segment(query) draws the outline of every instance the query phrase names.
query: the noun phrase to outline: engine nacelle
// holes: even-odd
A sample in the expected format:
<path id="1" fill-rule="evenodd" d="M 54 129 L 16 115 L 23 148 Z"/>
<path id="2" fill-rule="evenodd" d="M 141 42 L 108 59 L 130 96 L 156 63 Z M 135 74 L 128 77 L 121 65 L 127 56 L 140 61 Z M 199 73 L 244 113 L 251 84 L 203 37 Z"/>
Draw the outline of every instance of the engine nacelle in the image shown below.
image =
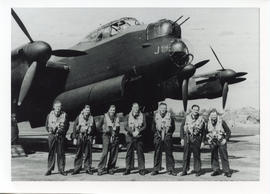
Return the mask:
<path id="1" fill-rule="evenodd" d="M 193 78 L 189 78 L 188 93 L 188 98 L 191 99 L 210 98 L 210 99 L 220 97 L 222 94 L 222 86 L 219 80 L 215 80 L 206 82 L 201 82 Z M 182 99 L 181 87 L 178 82 L 176 76 L 175 76 L 163 82 L 158 85 L 159 96 L 163 99 L 168 98 L 175 99 L 177 100 Z"/>
<path id="2" fill-rule="evenodd" d="M 69 112 L 73 112 L 75 110 L 79 110 L 86 104 L 95 105 L 93 106 L 97 107 L 105 105 L 105 102 L 110 103 L 116 102 L 122 99 L 124 94 L 124 90 L 126 82 L 126 79 L 124 75 L 122 75 L 117 77 L 109 79 L 92 84 L 75 89 L 65 92 L 59 95 L 56 99 L 61 101 L 63 105 L 65 111 Z"/>

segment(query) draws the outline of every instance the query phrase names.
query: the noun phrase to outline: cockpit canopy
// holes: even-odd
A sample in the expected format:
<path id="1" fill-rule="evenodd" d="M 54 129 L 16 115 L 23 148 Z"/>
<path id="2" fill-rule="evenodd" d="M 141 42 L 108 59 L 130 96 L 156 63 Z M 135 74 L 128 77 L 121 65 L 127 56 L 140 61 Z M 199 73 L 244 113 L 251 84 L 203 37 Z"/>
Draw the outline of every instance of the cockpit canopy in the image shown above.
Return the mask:
<path id="1" fill-rule="evenodd" d="M 160 20 L 158 22 L 149 24 L 147 28 L 147 39 L 149 40 L 164 36 L 169 35 L 174 35 L 178 38 L 181 38 L 181 29 L 179 25 L 175 23 L 170 20 L 164 19 Z"/>
<path id="2" fill-rule="evenodd" d="M 130 17 L 125 17 L 111 22 L 102 26 L 88 35 L 85 39 L 85 41 L 98 41 L 103 40 L 107 38 L 115 35 L 131 26 L 138 25 L 140 25 L 139 21 L 137 19 Z"/>

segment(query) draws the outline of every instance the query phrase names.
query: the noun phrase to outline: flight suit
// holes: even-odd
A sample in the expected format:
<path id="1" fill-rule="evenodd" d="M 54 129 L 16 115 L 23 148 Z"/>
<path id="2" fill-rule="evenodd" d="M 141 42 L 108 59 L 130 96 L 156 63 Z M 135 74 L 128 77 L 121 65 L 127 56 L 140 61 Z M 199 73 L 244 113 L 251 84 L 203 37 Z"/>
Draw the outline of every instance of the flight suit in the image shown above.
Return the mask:
<path id="1" fill-rule="evenodd" d="M 69 127 L 69 123 L 68 120 L 67 115 L 65 112 L 61 111 L 60 115 L 57 117 L 52 110 L 47 117 L 45 126 L 48 133 L 49 133 L 48 140 L 49 147 L 48 162 L 48 172 L 50 172 L 54 170 L 56 157 L 57 155 L 57 163 L 58 169 L 60 173 L 63 173 L 65 168 L 65 152 L 64 148 L 65 144 L 65 139 L 66 133 Z"/>
<path id="2" fill-rule="evenodd" d="M 168 112 L 166 113 L 165 117 L 167 117 L 170 119 L 170 123 L 169 127 L 166 131 L 166 132 L 162 134 L 162 133 L 158 126 L 157 119 L 156 119 L 160 114 L 159 112 L 155 114 L 152 125 L 152 130 L 154 133 L 154 145 L 155 149 L 154 156 L 154 167 L 153 172 L 157 172 L 161 170 L 162 164 L 162 152 L 164 148 L 164 150 L 166 154 L 166 168 L 168 172 L 174 172 L 175 170 L 175 163 L 173 155 L 173 150 L 172 136 L 175 130 L 175 124 L 174 120 Z"/>
<path id="3" fill-rule="evenodd" d="M 92 171 L 91 170 L 92 160 L 92 145 L 94 137 L 96 134 L 96 126 L 94 118 L 91 115 L 87 118 L 84 117 L 82 112 L 76 119 L 74 122 L 73 131 L 74 140 L 75 138 L 77 141 L 77 149 L 75 158 L 74 163 L 74 172 L 76 173 L 80 171 L 82 167 L 82 163 L 84 163 L 84 169 L 88 172 Z M 83 159 L 83 154 L 84 156 L 84 162 Z"/>
<path id="4" fill-rule="evenodd" d="M 203 118 L 200 115 L 197 119 L 193 118 L 191 114 L 190 114 L 186 116 L 186 118 L 181 122 L 185 122 L 184 123 L 180 129 L 180 138 L 185 140 L 184 141 L 184 145 L 183 162 L 183 172 L 186 173 L 190 168 L 190 163 L 191 153 L 193 153 L 194 163 L 194 170 L 196 173 L 200 173 L 201 169 L 201 155 L 200 157 L 201 151 L 201 143 L 205 141 L 205 126 Z"/>
<path id="5" fill-rule="evenodd" d="M 101 121 L 102 131 L 103 133 L 102 137 L 103 143 L 102 155 L 100 159 L 100 161 L 98 165 L 98 172 L 101 173 L 105 171 L 106 165 L 107 164 L 107 170 L 109 172 L 114 170 L 116 165 L 118 155 L 119 145 L 119 135 L 120 127 L 119 118 L 115 115 L 114 117 L 110 117 L 108 113 L 106 113 Z M 110 152 L 109 156 L 108 165 L 107 160 L 108 154 Z M 114 124 L 114 127 L 110 126 Z"/>
<path id="6" fill-rule="evenodd" d="M 227 147 L 227 143 L 230 137 L 231 133 L 231 132 L 228 126 L 224 120 L 220 121 L 222 122 L 220 127 L 222 127 L 225 133 L 224 134 L 224 138 L 226 141 L 226 143 L 225 144 L 221 144 L 220 142 L 210 144 L 211 150 L 211 166 L 213 170 L 214 171 L 218 171 L 220 170 L 219 161 L 219 156 L 220 155 L 222 166 L 223 172 L 228 173 L 230 173 L 230 170 L 228 156 Z M 211 123 L 208 123 L 207 128 L 207 134 L 212 133 L 212 129 L 210 132 L 209 129 L 210 128 L 209 125 Z M 218 128 L 218 123 L 217 126 L 214 127 L 214 130 L 221 130 L 216 128 Z M 209 118 L 209 122 L 211 122 L 210 120 Z M 219 155 L 217 154 L 219 153 Z"/>
<path id="7" fill-rule="evenodd" d="M 143 139 L 143 133 L 146 128 L 146 123 L 145 116 L 143 113 L 139 113 L 142 115 L 140 115 L 136 118 L 138 119 L 134 118 L 132 114 L 131 116 L 132 113 L 126 116 L 125 123 L 125 129 L 127 133 L 126 138 L 127 145 L 126 162 L 126 170 L 129 171 L 134 165 L 134 153 L 135 147 L 137 151 L 138 165 L 139 170 L 145 170 L 145 159 L 143 149 L 143 142 L 142 137 Z M 133 122 L 137 122 L 139 126 L 140 125 L 138 129 L 139 132 L 137 136 L 135 138 L 133 135 L 134 130 L 135 130 L 133 126 L 135 123 Z M 132 120 L 130 117 L 133 117 Z"/>

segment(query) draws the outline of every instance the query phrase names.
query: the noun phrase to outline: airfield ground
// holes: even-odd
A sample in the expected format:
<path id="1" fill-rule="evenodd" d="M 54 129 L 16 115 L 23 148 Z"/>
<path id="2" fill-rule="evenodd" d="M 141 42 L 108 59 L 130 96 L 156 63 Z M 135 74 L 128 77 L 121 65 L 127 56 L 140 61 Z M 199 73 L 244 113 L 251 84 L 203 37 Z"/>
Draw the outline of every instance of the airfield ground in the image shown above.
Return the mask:
<path id="1" fill-rule="evenodd" d="M 92 175 L 88 175 L 83 172 L 81 174 L 75 175 L 62 176 L 57 173 L 57 171 L 50 176 L 44 176 L 45 172 L 46 172 L 48 148 L 47 143 L 47 135 L 44 128 L 31 129 L 29 125 L 24 123 L 25 124 L 20 125 L 20 141 L 24 143 L 24 147 L 27 153 L 27 157 L 15 157 L 11 159 L 12 179 L 14 181 L 113 181 L 194 181 L 258 181 L 259 179 L 260 160 L 259 155 L 259 125 L 250 125 L 240 126 L 232 128 L 232 136 L 228 145 L 229 158 L 230 164 L 233 174 L 231 178 L 228 178 L 222 175 L 214 177 L 210 176 L 211 172 L 210 159 L 210 152 L 209 148 L 203 149 L 202 158 L 202 167 L 204 174 L 196 178 L 194 173 L 184 177 L 176 176 L 176 177 L 168 175 L 165 170 L 162 170 L 160 175 L 155 176 L 151 176 L 150 173 L 144 176 L 140 176 L 137 169 L 133 170 L 131 175 L 125 176 L 122 175 L 125 165 L 125 158 L 126 152 L 122 150 L 119 154 L 117 164 L 118 168 L 116 174 L 112 176 L 107 174 L 102 176 L 97 176 L 96 172 Z M 182 166 L 183 148 L 178 144 L 174 144 L 175 149 L 174 154 L 176 165 L 177 172 L 182 172 Z M 72 172 L 75 153 L 75 147 L 68 147 L 66 155 L 66 169 L 68 172 Z M 154 151 L 145 153 L 146 165 L 147 170 L 151 171 L 153 166 L 153 157 Z M 96 168 L 102 151 L 98 148 L 93 154 L 93 167 Z M 163 165 L 165 168 L 165 156 L 163 153 Z M 179 136 L 179 131 L 175 131 L 175 137 Z M 191 166 L 193 166 L 193 161 L 191 158 Z M 176 129 L 179 129 L 178 123 Z M 137 166 L 137 162 L 135 162 L 135 167 Z"/>

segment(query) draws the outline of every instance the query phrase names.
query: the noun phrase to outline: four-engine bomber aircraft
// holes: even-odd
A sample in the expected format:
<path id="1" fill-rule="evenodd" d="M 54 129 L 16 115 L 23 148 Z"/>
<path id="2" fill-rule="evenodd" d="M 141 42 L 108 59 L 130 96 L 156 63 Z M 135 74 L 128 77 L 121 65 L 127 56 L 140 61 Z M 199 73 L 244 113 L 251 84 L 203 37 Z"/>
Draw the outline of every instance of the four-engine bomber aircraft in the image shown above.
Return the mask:
<path id="1" fill-rule="evenodd" d="M 210 60 L 205 60 L 192 65 L 193 56 L 182 39 L 181 26 L 188 18 L 181 23 L 177 23 L 182 17 L 175 21 L 164 19 L 148 25 L 140 24 L 135 18 L 125 17 L 111 22 L 98 28 L 77 44 L 70 49 L 52 50 L 48 43 L 41 41 L 34 41 L 18 16 L 12 8 L 11 12 L 14 19 L 28 38 L 30 42 L 12 51 L 11 55 L 12 65 L 12 111 L 16 113 L 18 122 L 29 121 L 32 127 L 43 126 L 47 115 L 51 108 L 53 101 L 57 99 L 63 103 L 64 109 L 72 121 L 85 104 L 90 104 L 94 115 L 100 115 L 104 113 L 109 104 L 116 104 L 119 112 L 127 113 L 131 102 L 137 101 L 142 105 L 145 112 L 156 110 L 158 102 L 168 98 L 183 100 L 184 110 L 186 111 L 188 99 L 215 98 L 223 96 L 223 109 L 225 106 L 229 84 L 237 83 L 245 80 L 245 78 L 239 78 L 247 73 L 243 72 L 238 73 L 229 69 L 224 69 L 212 48 L 211 48 L 222 68 L 214 72 L 198 76 L 194 76 L 196 69 L 206 64 Z M 52 55 L 57 56 L 54 60 L 49 60 Z"/>

